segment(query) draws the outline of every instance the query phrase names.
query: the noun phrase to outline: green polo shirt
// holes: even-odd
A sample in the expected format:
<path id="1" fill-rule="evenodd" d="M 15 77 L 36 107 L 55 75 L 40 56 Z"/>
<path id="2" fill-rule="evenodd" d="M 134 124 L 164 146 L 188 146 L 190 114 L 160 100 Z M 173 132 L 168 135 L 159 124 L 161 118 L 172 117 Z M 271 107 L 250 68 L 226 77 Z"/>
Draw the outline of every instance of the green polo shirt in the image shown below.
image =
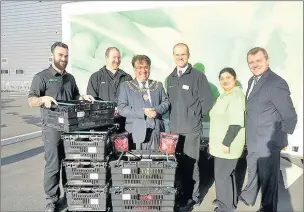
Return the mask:
<path id="1" fill-rule="evenodd" d="M 245 143 L 245 130 L 244 126 L 245 104 L 245 96 L 240 87 L 236 86 L 228 93 L 224 93 L 219 96 L 214 106 L 210 111 L 210 121 L 209 144 L 209 150 L 210 154 L 216 157 L 227 159 L 235 159 L 240 157 L 243 151 Z M 226 135 L 228 129 L 230 125 L 239 125 L 242 127 L 235 138 L 232 142 L 230 148 L 230 153 L 224 153 L 222 149 L 222 143 Z"/>

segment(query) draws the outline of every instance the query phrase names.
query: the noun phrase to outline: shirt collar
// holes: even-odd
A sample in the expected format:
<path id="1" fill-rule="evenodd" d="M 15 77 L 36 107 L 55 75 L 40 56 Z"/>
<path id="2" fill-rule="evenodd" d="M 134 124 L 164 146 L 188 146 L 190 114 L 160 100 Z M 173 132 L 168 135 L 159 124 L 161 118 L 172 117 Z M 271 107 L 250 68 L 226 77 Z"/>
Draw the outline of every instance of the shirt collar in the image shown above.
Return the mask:
<path id="1" fill-rule="evenodd" d="M 143 85 L 142 82 L 141 82 L 136 78 L 137 81 L 140 88 L 142 89 Z M 148 88 L 149 82 L 148 84 L 148 79 L 145 84 L 145 88 Z"/>
<path id="2" fill-rule="evenodd" d="M 263 75 L 261 75 L 256 77 L 258 81 Z"/>
<path id="3" fill-rule="evenodd" d="M 61 74 L 54 69 L 52 65 L 50 65 L 49 69 L 54 77 L 55 76 L 58 74 L 58 75 L 62 75 L 66 74 L 66 73 L 65 69 L 62 73 L 63 74 Z"/>
<path id="4" fill-rule="evenodd" d="M 186 66 L 182 68 L 178 67 L 177 68 L 177 74 L 181 69 L 182 73 L 183 74 L 187 69 L 188 67 L 188 63 Z"/>

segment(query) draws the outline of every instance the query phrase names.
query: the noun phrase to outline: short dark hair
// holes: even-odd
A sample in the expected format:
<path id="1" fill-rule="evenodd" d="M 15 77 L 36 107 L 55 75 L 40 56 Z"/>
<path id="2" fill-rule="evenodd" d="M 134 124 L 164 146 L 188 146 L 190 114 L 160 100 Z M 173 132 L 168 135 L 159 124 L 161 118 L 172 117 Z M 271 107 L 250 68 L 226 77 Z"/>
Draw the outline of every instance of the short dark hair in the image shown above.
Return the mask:
<path id="1" fill-rule="evenodd" d="M 268 57 L 269 59 L 267 51 L 263 48 L 261 47 L 255 47 L 251 49 L 250 49 L 247 54 L 247 61 L 248 59 L 249 54 L 250 55 L 254 55 L 258 53 L 259 51 L 263 52 L 264 55 L 267 61 Z"/>
<path id="2" fill-rule="evenodd" d="M 116 50 L 120 53 L 119 49 L 115 47 L 108 47 L 105 52 L 105 56 L 108 57 L 111 50 L 115 49 Z"/>
<path id="3" fill-rule="evenodd" d="M 188 45 L 184 43 L 176 43 L 178 44 L 174 45 L 173 50 L 173 55 L 174 53 L 174 49 L 178 46 L 185 46 L 187 49 L 188 56 L 190 54 Z"/>
<path id="4" fill-rule="evenodd" d="M 57 47 L 61 47 L 67 49 L 68 49 L 68 45 L 62 42 L 55 42 L 51 47 L 51 52 L 53 53 L 55 48 Z"/>
<path id="5" fill-rule="evenodd" d="M 236 73 L 233 68 L 227 67 L 223 69 L 222 69 L 219 74 L 219 80 L 220 78 L 223 73 L 227 73 L 231 74 L 234 78 L 235 80 L 237 76 L 236 77 Z"/>
<path id="6" fill-rule="evenodd" d="M 134 69 L 135 67 L 135 62 L 137 61 L 141 61 L 139 62 L 143 61 L 146 61 L 150 68 L 151 64 L 151 61 L 149 57 L 145 55 L 135 55 L 132 59 L 132 65 Z"/>

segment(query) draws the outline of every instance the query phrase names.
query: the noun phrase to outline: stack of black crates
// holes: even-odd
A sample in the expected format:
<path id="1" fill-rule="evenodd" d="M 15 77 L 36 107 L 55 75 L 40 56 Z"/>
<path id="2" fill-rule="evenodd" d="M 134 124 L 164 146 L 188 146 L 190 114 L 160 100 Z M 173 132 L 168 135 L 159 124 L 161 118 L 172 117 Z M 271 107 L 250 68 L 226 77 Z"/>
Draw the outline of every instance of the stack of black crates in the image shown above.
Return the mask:
<path id="1" fill-rule="evenodd" d="M 69 102 L 59 102 L 58 106 L 44 110 L 44 116 L 46 120 L 46 124 L 50 127 L 63 131 L 62 138 L 64 145 L 65 157 L 66 159 L 62 161 L 62 165 L 66 172 L 67 182 L 64 188 L 65 194 L 67 199 L 68 211 L 108 211 L 108 193 L 109 188 L 108 184 L 109 176 L 107 160 L 112 148 L 111 147 L 110 136 L 117 127 L 114 124 L 114 113 L 116 104 L 114 102 L 98 101 L 92 103 L 85 101 L 73 101 Z"/>
<path id="2" fill-rule="evenodd" d="M 160 212 L 164 211 L 169 212 L 169 211 L 173 212 L 174 208 L 176 189 L 174 188 L 175 180 L 175 175 L 177 164 L 174 155 L 165 154 L 157 150 L 152 151 L 142 150 L 135 150 L 125 153 L 120 153 L 125 155 L 117 160 L 112 160 L 110 163 L 111 177 L 111 186 L 109 191 L 111 195 L 112 208 L 113 212 L 129 212 L 154 211 Z"/>
<path id="3" fill-rule="evenodd" d="M 44 115 L 47 126 L 52 127 L 60 131 L 64 131 L 61 138 L 64 144 L 65 158 L 62 162 L 62 166 L 65 170 L 67 182 L 64 188 L 65 194 L 67 199 L 68 211 L 91 211 L 124 212 L 140 212 L 144 211 L 155 212 L 173 212 L 174 208 L 176 192 L 175 183 L 175 177 L 177 164 L 174 154 L 170 154 L 156 150 L 128 150 L 124 152 L 117 151 L 114 140 L 118 137 L 117 131 L 118 127 L 114 123 L 115 102 L 99 101 L 92 103 L 84 101 L 59 102 L 58 106 L 51 109 L 44 109 Z"/>

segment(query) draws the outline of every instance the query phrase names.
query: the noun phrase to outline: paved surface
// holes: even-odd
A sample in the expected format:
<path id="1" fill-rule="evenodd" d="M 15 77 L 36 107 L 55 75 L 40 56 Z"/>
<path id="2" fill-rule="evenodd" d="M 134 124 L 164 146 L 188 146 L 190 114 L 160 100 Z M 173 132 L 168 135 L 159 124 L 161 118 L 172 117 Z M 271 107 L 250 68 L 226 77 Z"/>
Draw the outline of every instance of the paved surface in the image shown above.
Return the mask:
<path id="1" fill-rule="evenodd" d="M 11 137 L 25 134 L 35 132 L 40 130 L 41 123 L 40 114 L 40 108 L 32 108 L 28 105 L 27 101 L 27 97 L 28 93 L 6 92 L 1 92 L 1 140 Z"/>
<path id="2" fill-rule="evenodd" d="M 43 187 L 43 170 L 44 168 L 43 145 L 40 137 L 32 140 L 25 141 L 21 143 L 9 145 L 1 148 L 1 211 L 43 211 L 45 205 Z M 279 205 L 279 211 L 286 212 L 299 211 L 303 211 L 303 175 L 286 190 L 283 185 L 282 181 L 280 182 Z M 208 212 L 213 210 L 211 203 L 215 199 L 215 195 L 213 173 L 213 160 L 207 160 L 202 154 L 201 163 L 201 177 L 204 184 L 202 187 L 202 193 L 206 194 L 201 205 L 193 210 L 195 211 Z M 248 207 L 240 203 L 239 203 L 237 211 L 255 211 L 259 208 L 257 203 L 254 207 Z M 244 174 L 246 164 L 244 159 L 240 164 L 238 171 L 240 185 L 242 182 L 242 174 Z M 302 163 L 298 161 L 297 165 L 302 167 Z"/>

